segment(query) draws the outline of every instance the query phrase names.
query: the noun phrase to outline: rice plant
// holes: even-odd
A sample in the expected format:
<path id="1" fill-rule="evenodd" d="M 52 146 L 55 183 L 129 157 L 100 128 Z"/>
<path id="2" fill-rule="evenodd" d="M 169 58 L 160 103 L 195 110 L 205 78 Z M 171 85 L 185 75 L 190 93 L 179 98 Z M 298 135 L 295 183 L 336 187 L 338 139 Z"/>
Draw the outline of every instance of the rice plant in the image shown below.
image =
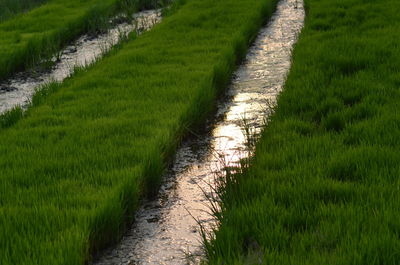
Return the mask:
<path id="1" fill-rule="evenodd" d="M 246 47 L 264 21 L 273 11 L 276 1 L 253 0 L 192 0 L 183 5 L 151 30 L 111 51 L 106 57 L 84 71 L 79 71 L 62 84 L 52 85 L 38 93 L 31 107 L 23 116 L 0 130 L 0 263 L 5 265 L 12 264 L 85 264 L 92 254 L 117 241 L 132 217 L 141 197 L 157 191 L 165 164 L 173 154 L 179 141 L 187 132 L 186 128 L 202 124 L 213 109 L 217 95 L 225 88 L 240 57 L 237 47 Z"/>

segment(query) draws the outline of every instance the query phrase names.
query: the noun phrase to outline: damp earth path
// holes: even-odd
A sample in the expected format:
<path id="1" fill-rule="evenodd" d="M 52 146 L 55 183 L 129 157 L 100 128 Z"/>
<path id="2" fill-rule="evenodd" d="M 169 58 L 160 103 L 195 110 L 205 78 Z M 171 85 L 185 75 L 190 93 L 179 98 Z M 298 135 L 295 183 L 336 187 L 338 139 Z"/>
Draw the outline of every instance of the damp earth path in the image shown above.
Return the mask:
<path id="1" fill-rule="evenodd" d="M 10 78 L 0 82 L 0 115 L 5 112 L 19 106 L 26 108 L 36 90 L 42 86 L 53 81 L 60 82 L 72 75 L 75 67 L 85 67 L 95 62 L 99 59 L 131 32 L 134 31 L 139 34 L 144 31 L 149 30 L 152 26 L 161 21 L 161 10 L 148 10 L 134 14 L 132 23 L 121 23 L 117 24 L 111 28 L 105 33 L 93 37 L 85 34 L 69 45 L 62 50 L 57 58 L 52 58 L 54 65 L 49 70 L 42 70 L 38 68 L 31 70 L 17 73 Z"/>
<path id="2" fill-rule="evenodd" d="M 260 32 L 242 64 L 234 74 L 225 98 L 218 103 L 218 110 L 214 119 L 208 123 L 207 133 L 200 135 L 194 135 L 191 139 L 184 142 L 178 150 L 171 167 L 166 174 L 157 199 L 150 201 L 144 201 L 141 208 L 137 211 L 134 223 L 117 246 L 104 252 L 91 264 L 98 265 L 168 264 L 198 264 L 202 257 L 202 247 L 198 224 L 195 219 L 206 227 L 211 225 L 215 220 L 208 214 L 210 205 L 207 198 L 212 192 L 211 188 L 216 174 L 225 166 L 238 164 L 239 159 L 244 158 L 250 154 L 246 146 L 246 138 L 243 133 L 243 125 L 253 133 L 259 133 L 263 127 L 271 109 L 271 105 L 275 104 L 276 98 L 282 89 L 290 66 L 292 49 L 303 26 L 305 13 L 302 0 L 281 0 L 278 4 L 277 9 L 270 21 Z"/>

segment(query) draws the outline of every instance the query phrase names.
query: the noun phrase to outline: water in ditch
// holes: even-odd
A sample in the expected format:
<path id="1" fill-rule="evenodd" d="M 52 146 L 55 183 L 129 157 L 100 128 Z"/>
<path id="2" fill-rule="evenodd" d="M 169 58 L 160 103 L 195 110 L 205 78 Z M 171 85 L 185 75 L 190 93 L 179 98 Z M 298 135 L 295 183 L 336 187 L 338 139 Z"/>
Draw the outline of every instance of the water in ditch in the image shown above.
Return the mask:
<path id="1" fill-rule="evenodd" d="M 83 35 L 72 44 L 68 46 L 60 52 L 58 58 L 53 58 L 54 64 L 51 69 L 44 70 L 36 69 L 18 73 L 12 77 L 0 83 L 0 114 L 17 106 L 27 107 L 36 89 L 45 84 L 54 81 L 60 82 L 71 75 L 75 67 L 83 67 L 91 64 L 101 57 L 111 48 L 115 45 L 125 36 L 134 30 L 138 34 L 149 29 L 161 20 L 161 10 L 149 10 L 134 14 L 132 23 L 120 23 L 116 25 L 103 34 L 94 37 L 89 35 Z"/>
<path id="2" fill-rule="evenodd" d="M 214 220 L 209 214 L 209 204 L 206 194 L 212 192 L 211 187 L 216 173 L 227 165 L 235 165 L 239 159 L 249 154 L 246 145 L 246 138 L 243 133 L 243 125 L 253 133 L 259 132 L 264 124 L 270 109 L 285 82 L 286 76 L 291 64 L 291 52 L 304 22 L 304 9 L 302 0 L 281 0 L 275 13 L 268 24 L 260 31 L 258 36 L 248 53 L 243 63 L 234 74 L 231 84 L 224 99 L 219 102 L 216 117 L 208 124 L 207 133 L 198 136 L 193 133 L 193 137 L 182 144 L 177 153 L 173 164 L 165 176 L 157 198 L 151 201 L 145 201 L 137 213 L 135 222 L 117 246 L 104 252 L 93 264 L 98 265 L 168 264 L 199 264 L 202 255 L 201 238 L 199 234 L 199 226 L 195 219 L 207 227 Z"/>

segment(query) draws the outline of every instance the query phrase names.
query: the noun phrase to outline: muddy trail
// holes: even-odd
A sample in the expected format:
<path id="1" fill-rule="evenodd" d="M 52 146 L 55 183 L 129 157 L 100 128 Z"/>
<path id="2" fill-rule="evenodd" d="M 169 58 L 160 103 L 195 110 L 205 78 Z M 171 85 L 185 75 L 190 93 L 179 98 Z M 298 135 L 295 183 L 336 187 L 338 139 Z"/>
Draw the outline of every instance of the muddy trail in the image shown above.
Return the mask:
<path id="1" fill-rule="evenodd" d="M 200 135 L 195 134 L 178 149 L 174 162 L 166 174 L 158 196 L 155 200 L 143 202 L 142 206 L 137 212 L 135 222 L 117 246 L 106 251 L 91 264 L 98 265 L 171 264 L 198 264 L 202 257 L 202 247 L 197 220 L 206 227 L 214 222 L 213 218 L 208 214 L 210 205 L 207 198 L 212 192 L 211 187 L 216 175 L 220 174 L 225 166 L 237 165 L 239 159 L 252 155 L 246 144 L 247 140 L 243 131 L 247 130 L 256 135 L 263 127 L 277 96 L 281 91 L 291 64 L 291 53 L 304 21 L 304 10 L 302 0 L 280 0 L 277 9 L 270 21 L 260 32 L 242 64 L 234 74 L 226 95 L 218 104 L 218 110 L 214 119 L 208 122 L 207 133 Z"/>
<path id="2" fill-rule="evenodd" d="M 75 67 L 84 67 L 93 63 L 104 55 L 114 46 L 127 36 L 130 32 L 134 31 L 138 34 L 151 28 L 152 26 L 161 21 L 161 10 L 149 10 L 134 14 L 132 23 L 117 23 L 103 34 L 95 36 L 87 35 L 83 35 L 71 44 L 64 48 L 58 55 L 53 57 L 50 63 L 54 65 L 49 69 L 43 69 L 37 67 L 28 71 L 20 72 L 8 79 L 0 82 L 0 114 L 17 106 L 25 107 L 28 106 L 31 99 L 36 90 L 41 86 L 54 81 L 61 82 L 72 74 Z M 114 20 L 118 20 L 117 16 Z"/>

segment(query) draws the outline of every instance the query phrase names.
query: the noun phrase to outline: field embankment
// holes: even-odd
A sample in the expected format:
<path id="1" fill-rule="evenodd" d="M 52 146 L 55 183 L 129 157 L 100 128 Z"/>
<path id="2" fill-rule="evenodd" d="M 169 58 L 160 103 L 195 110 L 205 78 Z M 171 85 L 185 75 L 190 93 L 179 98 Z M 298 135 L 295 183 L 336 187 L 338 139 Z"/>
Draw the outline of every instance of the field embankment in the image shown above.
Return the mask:
<path id="1" fill-rule="evenodd" d="M 228 182 L 222 197 L 221 225 L 210 245 L 207 245 L 210 264 L 400 264 L 400 195 L 399 191 L 400 179 L 400 117 L 399 113 L 400 91 L 400 47 L 397 33 L 400 29 L 400 6 L 396 0 L 371 1 L 355 0 L 305 0 L 307 13 L 305 27 L 295 48 L 292 68 L 273 115 L 256 149 L 256 154 L 248 169 Z"/>
<path id="2" fill-rule="evenodd" d="M 30 67 L 42 61 L 50 58 L 59 51 L 62 46 L 76 37 L 85 32 L 97 33 L 99 30 L 103 30 L 109 26 L 109 21 L 110 16 L 121 10 L 126 11 L 145 6 L 147 2 L 143 1 L 129 0 L 90 0 L 86 1 L 74 0 L 49 0 L 48 2 L 26 13 L 17 15 L 7 20 L 0 23 L 0 80 L 5 78 L 14 72 Z"/>
<path id="3" fill-rule="evenodd" d="M 94 252 L 119 238 L 124 227 L 126 218 L 130 216 L 144 193 L 150 194 L 157 190 L 165 163 L 172 155 L 180 139 L 186 132 L 187 128 L 201 124 L 212 109 L 218 92 L 222 90 L 229 81 L 236 64 L 244 54 L 249 43 L 261 25 L 274 9 L 276 1 L 254 0 L 191 0 L 153 29 L 111 53 L 89 69 L 80 71 L 60 85 L 53 85 L 44 89 L 33 98 L 33 105 L 22 118 L 10 117 L 0 133 L 0 264 L 83 264 L 90 252 Z"/>

